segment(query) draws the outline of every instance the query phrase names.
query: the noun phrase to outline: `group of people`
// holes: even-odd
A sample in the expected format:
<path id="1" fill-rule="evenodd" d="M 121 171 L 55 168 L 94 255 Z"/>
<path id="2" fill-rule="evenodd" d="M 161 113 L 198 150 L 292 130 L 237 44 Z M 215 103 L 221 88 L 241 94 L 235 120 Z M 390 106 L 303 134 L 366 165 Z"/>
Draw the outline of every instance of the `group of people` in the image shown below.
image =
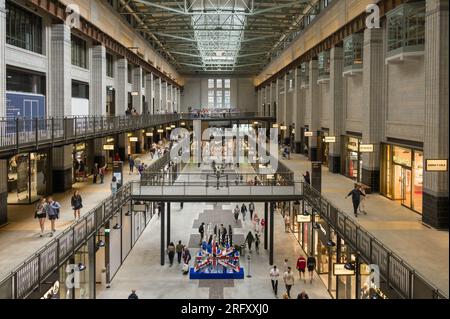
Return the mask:
<path id="1" fill-rule="evenodd" d="M 36 206 L 35 214 L 34 218 L 38 219 L 41 231 L 40 236 L 42 238 L 44 234 L 45 222 L 48 217 L 51 223 L 51 228 L 50 237 L 52 237 L 56 231 L 55 224 L 56 219 L 59 219 L 61 206 L 59 202 L 53 200 L 51 196 L 47 198 L 47 199 L 43 197 Z"/>
<path id="2" fill-rule="evenodd" d="M 299 280 L 303 280 L 306 284 L 306 270 L 308 271 L 310 283 L 312 284 L 314 273 L 316 266 L 316 261 L 315 257 L 311 255 L 307 258 L 301 254 L 297 260 L 296 267 L 299 274 Z M 291 266 L 289 266 L 289 260 L 285 258 L 283 266 L 282 278 L 285 285 L 286 291 L 283 296 L 284 299 L 291 299 L 291 290 L 295 283 L 295 277 Z M 270 278 L 273 292 L 276 297 L 278 297 L 278 283 L 280 275 L 280 271 L 275 264 L 270 270 Z M 309 297 L 304 290 L 297 297 L 297 299 L 309 299 Z"/>
<path id="3" fill-rule="evenodd" d="M 139 114 L 136 109 L 137 108 L 132 108 L 130 105 L 125 112 L 125 115 L 130 116 L 138 116 Z"/>
<path id="4" fill-rule="evenodd" d="M 187 274 L 188 266 L 189 268 L 189 263 L 192 258 L 192 257 L 188 248 L 184 245 L 183 245 L 181 240 L 179 240 L 177 245 L 176 245 L 172 242 L 171 241 L 167 248 L 167 253 L 169 260 L 169 266 L 172 267 L 174 262 L 175 255 L 176 253 L 177 257 L 178 264 L 181 264 L 181 261 L 183 261 L 183 273 Z"/>

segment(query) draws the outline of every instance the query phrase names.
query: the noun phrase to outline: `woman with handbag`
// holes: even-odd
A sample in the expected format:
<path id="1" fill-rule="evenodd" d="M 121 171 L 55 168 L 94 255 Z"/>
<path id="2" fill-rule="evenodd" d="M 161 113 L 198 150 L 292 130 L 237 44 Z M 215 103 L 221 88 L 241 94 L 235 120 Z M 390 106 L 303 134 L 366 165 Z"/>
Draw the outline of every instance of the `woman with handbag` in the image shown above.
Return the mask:
<path id="1" fill-rule="evenodd" d="M 35 218 L 39 219 L 39 223 L 41 231 L 40 237 L 43 237 L 45 222 L 47 216 L 46 209 L 47 203 L 45 198 L 42 198 L 40 202 L 36 205 Z"/>
<path id="2" fill-rule="evenodd" d="M 76 220 L 80 218 L 80 209 L 83 207 L 82 202 L 82 198 L 78 190 L 76 190 L 73 195 L 71 199 L 71 205 L 74 212 L 74 219 Z"/>

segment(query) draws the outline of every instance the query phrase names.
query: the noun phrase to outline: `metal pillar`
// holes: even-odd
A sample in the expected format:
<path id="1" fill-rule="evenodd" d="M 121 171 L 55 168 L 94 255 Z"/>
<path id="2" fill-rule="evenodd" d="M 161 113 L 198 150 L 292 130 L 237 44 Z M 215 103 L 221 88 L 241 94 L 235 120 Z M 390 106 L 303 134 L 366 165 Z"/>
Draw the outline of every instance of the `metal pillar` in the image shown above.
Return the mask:
<path id="1" fill-rule="evenodd" d="M 274 256 L 274 212 L 274 203 L 270 203 L 270 232 L 269 236 L 270 238 L 269 257 L 269 264 L 272 265 L 273 265 L 274 261 L 273 262 Z"/>
<path id="2" fill-rule="evenodd" d="M 268 204 L 266 201 L 264 204 L 264 222 L 265 220 L 264 229 L 264 249 L 267 250 L 268 248 L 268 213 L 269 207 L 268 209 Z"/>
<path id="3" fill-rule="evenodd" d="M 160 207 L 161 211 L 160 215 L 161 227 L 161 242 L 160 240 L 161 248 L 160 246 L 161 252 L 160 250 L 161 257 L 160 255 L 161 261 L 161 265 L 164 266 L 165 262 L 165 252 L 166 248 L 165 243 L 165 206 L 164 208 L 165 204 L 163 203 L 161 203 Z"/>
<path id="4" fill-rule="evenodd" d="M 166 237 L 167 235 L 167 243 L 166 248 L 170 243 L 170 236 L 171 218 L 171 204 L 169 201 L 167 204 L 167 232 Z"/>

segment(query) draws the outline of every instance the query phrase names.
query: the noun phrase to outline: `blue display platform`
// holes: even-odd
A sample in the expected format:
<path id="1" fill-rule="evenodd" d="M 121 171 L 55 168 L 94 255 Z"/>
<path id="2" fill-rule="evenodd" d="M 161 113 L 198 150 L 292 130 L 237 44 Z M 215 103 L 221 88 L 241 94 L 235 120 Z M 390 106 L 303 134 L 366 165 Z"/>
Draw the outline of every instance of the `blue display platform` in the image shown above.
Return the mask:
<path id="1" fill-rule="evenodd" d="M 244 271 L 243 267 L 241 267 L 239 272 L 234 272 L 216 273 L 196 272 L 193 267 L 190 267 L 189 274 L 189 278 L 194 280 L 199 279 L 199 280 L 206 279 L 244 279 Z"/>

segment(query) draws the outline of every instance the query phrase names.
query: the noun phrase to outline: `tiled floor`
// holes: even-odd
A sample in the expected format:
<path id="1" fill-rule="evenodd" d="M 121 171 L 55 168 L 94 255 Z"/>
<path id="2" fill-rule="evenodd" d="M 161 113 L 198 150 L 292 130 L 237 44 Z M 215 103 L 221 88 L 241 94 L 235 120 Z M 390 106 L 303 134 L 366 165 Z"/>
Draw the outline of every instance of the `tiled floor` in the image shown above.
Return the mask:
<path id="1" fill-rule="evenodd" d="M 136 289 L 139 297 L 145 299 L 157 298 L 194 299 L 223 298 L 228 299 L 275 298 L 271 288 L 269 273 L 268 251 L 264 250 L 264 245 L 261 241 L 259 254 L 252 252 L 251 273 L 252 277 L 241 280 L 191 280 L 181 273 L 181 266 L 176 263 L 171 267 L 166 263 L 165 267 L 159 264 L 160 252 L 160 221 L 156 215 L 138 241 L 111 283 L 111 288 L 107 289 L 97 288 L 97 298 L 106 299 L 115 298 L 122 299 L 127 297 L 132 289 Z M 202 218 L 198 215 L 206 215 L 212 213 L 214 205 L 202 203 L 185 203 L 182 211 L 177 208 L 171 210 L 171 238 L 175 242 L 181 239 L 183 243 L 187 243 L 192 234 L 197 234 L 197 228 L 193 227 L 195 219 Z M 276 218 L 275 228 L 274 257 L 275 264 L 281 266 L 284 259 L 288 258 L 290 264 L 294 267 L 294 262 L 302 252 L 292 233 L 285 233 L 281 214 L 275 214 Z M 304 289 L 312 299 L 326 298 L 330 297 L 323 283 L 316 277 L 312 284 L 305 284 L 296 279 L 291 296 L 295 296 Z M 253 229 L 253 225 L 248 219 L 235 227 L 235 236 L 243 236 Z M 232 214 L 231 210 L 235 203 L 223 204 L 224 214 Z M 242 257 L 242 265 L 247 273 L 248 267 L 246 257 Z M 284 285 L 280 279 L 279 288 L 279 297 L 284 291 Z M 263 210 L 263 204 L 256 204 L 256 212 Z M 198 250 L 191 248 L 191 255 L 195 254 Z M 225 217 L 220 220 L 232 220 L 232 217 Z M 207 220 L 213 220 L 216 215 L 212 214 L 212 218 Z"/>
<path id="2" fill-rule="evenodd" d="M 39 223 L 34 217 L 35 204 L 30 205 L 8 205 L 8 224 L 0 228 L 0 279 L 2 278 L 37 250 L 46 244 L 51 238 L 48 236 L 50 227 L 50 223 L 47 219 L 46 226 L 46 235 L 41 239 Z M 92 179 L 89 179 L 85 182 L 73 184 L 73 190 L 62 193 L 54 194 L 53 198 L 61 203 L 62 207 L 60 218 L 56 223 L 57 234 L 71 225 L 74 219 L 73 212 L 70 205 L 70 198 L 75 190 L 79 190 L 83 200 L 83 207 L 81 214 L 87 213 L 91 209 L 95 207 L 100 201 L 110 195 L 111 170 L 105 177 L 104 184 L 92 184 Z M 129 175 L 129 165 L 124 165 L 124 178 L 125 182 L 139 178 L 139 175 L 135 169 L 134 174 Z M 149 154 L 144 154 L 139 157 L 148 165 L 152 162 Z"/>
<path id="3" fill-rule="evenodd" d="M 347 213 L 349 217 L 355 220 L 384 244 L 392 250 L 437 287 L 448 295 L 449 291 L 449 231 L 440 231 L 429 228 L 422 224 L 420 215 L 379 194 L 371 194 L 367 196 L 366 205 L 367 215 L 359 215 L 358 219 L 353 216 L 351 199 L 344 198 L 353 187 L 354 182 L 350 179 L 338 174 L 333 174 L 329 172 L 327 167 L 323 167 L 322 174 L 322 194 L 338 208 Z M 306 170 L 311 171 L 311 165 L 304 156 L 293 154 L 290 160 L 281 161 L 297 174 L 299 179 Z"/>

